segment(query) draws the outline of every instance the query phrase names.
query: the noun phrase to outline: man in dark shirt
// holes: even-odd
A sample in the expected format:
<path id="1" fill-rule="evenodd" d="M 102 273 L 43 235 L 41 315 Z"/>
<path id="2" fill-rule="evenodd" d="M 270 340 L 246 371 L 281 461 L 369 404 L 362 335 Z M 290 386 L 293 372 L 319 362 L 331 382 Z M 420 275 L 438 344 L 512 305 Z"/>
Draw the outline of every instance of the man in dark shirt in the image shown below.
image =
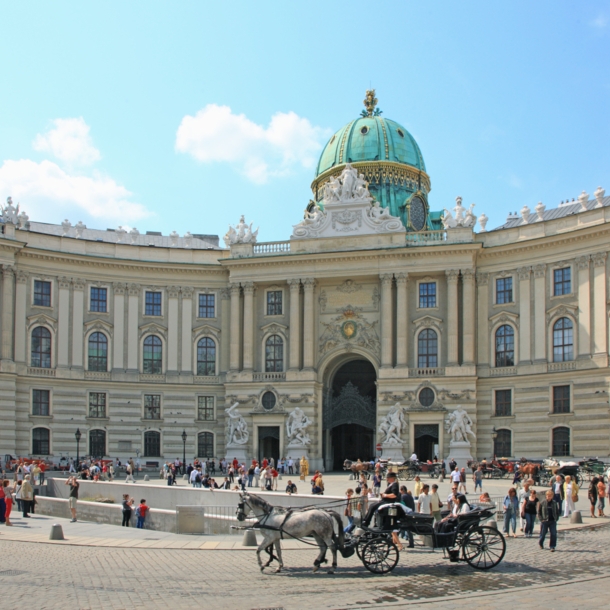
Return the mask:
<path id="1" fill-rule="evenodd" d="M 387 474 L 387 479 L 388 485 L 385 491 L 380 495 L 381 499 L 379 503 L 374 504 L 370 506 L 366 516 L 362 523 L 363 526 L 368 526 L 371 520 L 373 515 L 379 507 L 380 504 L 383 504 L 395 502 L 400 502 L 400 497 L 399 486 L 397 481 L 397 477 L 396 473 L 391 472 Z"/>
<path id="2" fill-rule="evenodd" d="M 554 498 L 554 494 L 553 490 L 547 490 L 543 501 L 538 504 L 538 514 L 541 524 L 539 543 L 540 548 L 544 549 L 544 543 L 547 532 L 550 532 L 550 549 L 553 553 L 556 547 L 557 539 L 557 524 L 560 514 L 560 505 Z"/>
<path id="3" fill-rule="evenodd" d="M 415 513 L 415 501 L 412 495 L 405 486 L 401 486 L 400 489 L 401 498 L 401 502 L 408 508 Z M 409 548 L 414 548 L 414 540 L 412 532 L 409 530 L 401 530 L 400 535 L 403 538 L 407 538 Z"/>

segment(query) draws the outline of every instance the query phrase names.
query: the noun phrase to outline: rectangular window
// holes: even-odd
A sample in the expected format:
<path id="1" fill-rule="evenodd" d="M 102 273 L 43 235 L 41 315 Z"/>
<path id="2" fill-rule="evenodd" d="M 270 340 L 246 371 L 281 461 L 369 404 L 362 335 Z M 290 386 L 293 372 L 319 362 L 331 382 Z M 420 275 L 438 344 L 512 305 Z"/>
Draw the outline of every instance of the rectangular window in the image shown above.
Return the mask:
<path id="1" fill-rule="evenodd" d="M 90 392 L 89 395 L 89 418 L 106 418 L 106 393 Z"/>
<path id="2" fill-rule="evenodd" d="M 267 315 L 282 315 L 282 290 L 278 291 L 267 291 Z"/>
<path id="3" fill-rule="evenodd" d="M 498 304 L 513 303 L 513 284 L 512 277 L 508 277 L 506 278 L 500 278 L 496 279 L 496 303 Z"/>
<path id="4" fill-rule="evenodd" d="M 214 396 L 198 396 L 198 410 L 197 419 L 203 421 L 209 421 L 214 419 Z"/>
<path id="5" fill-rule="evenodd" d="M 199 309 L 198 318 L 215 318 L 215 294 L 199 294 Z"/>
<path id="6" fill-rule="evenodd" d="M 161 308 L 162 298 L 162 292 L 151 292 L 147 291 L 145 294 L 145 315 L 156 316 L 161 316 L 162 314 Z"/>
<path id="7" fill-rule="evenodd" d="M 509 388 L 508 390 L 495 390 L 495 416 L 511 416 L 512 412 L 512 392 Z"/>
<path id="8" fill-rule="evenodd" d="M 91 287 L 90 300 L 90 311 L 94 312 L 107 313 L 107 288 Z"/>
<path id="9" fill-rule="evenodd" d="M 554 295 L 557 296 L 566 295 L 571 293 L 571 267 L 566 267 L 568 268 L 556 269 L 554 271 Z"/>
<path id="10" fill-rule="evenodd" d="M 423 282 L 419 284 L 419 308 L 432 308 L 436 307 L 436 282 L 424 283 Z"/>
<path id="11" fill-rule="evenodd" d="M 39 306 L 51 307 L 51 282 L 38 280 L 34 280 L 34 305 Z"/>
<path id="12" fill-rule="evenodd" d="M 570 413 L 570 388 L 569 384 L 564 386 L 553 386 L 553 413 L 557 414 L 566 413 Z"/>
<path id="13" fill-rule="evenodd" d="M 32 414 L 40 416 L 50 416 L 50 390 L 40 390 L 34 389 L 32 393 Z"/>
<path id="14" fill-rule="evenodd" d="M 161 395 L 144 395 L 144 419 L 158 420 L 161 419 Z"/>

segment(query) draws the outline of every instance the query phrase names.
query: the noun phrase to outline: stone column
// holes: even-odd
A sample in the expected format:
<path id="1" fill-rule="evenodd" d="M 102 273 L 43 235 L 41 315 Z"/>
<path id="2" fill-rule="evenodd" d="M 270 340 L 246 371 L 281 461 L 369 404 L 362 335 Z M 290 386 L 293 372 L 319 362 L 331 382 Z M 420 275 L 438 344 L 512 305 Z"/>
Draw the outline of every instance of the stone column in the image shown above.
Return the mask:
<path id="1" fill-rule="evenodd" d="M 125 293 L 126 285 L 122 283 L 113 283 L 113 290 L 114 297 L 113 316 L 114 335 L 113 344 L 113 369 L 119 370 L 124 369 L 125 325 Z"/>
<path id="2" fill-rule="evenodd" d="M 478 304 L 477 303 L 478 317 L 477 354 L 477 361 L 480 365 L 489 363 L 489 332 L 488 328 L 489 308 L 489 297 L 488 286 L 489 274 L 485 272 L 478 272 L 476 276 L 478 291 L 477 290 Z"/>
<path id="3" fill-rule="evenodd" d="M 253 371 L 253 365 L 254 316 L 254 297 L 255 287 L 253 282 L 242 283 L 244 298 L 243 345 L 243 370 L 248 371 Z"/>
<path id="4" fill-rule="evenodd" d="M 463 315 L 463 364 L 472 366 L 475 362 L 475 319 L 476 309 L 474 283 L 475 273 L 473 269 L 462 270 L 463 282 L 463 305 L 462 309 Z"/>
<path id="5" fill-rule="evenodd" d="M 447 326 L 448 330 L 447 345 L 447 365 L 458 365 L 458 290 L 457 286 L 459 270 L 446 270 L 447 286 L 447 305 L 448 313 L 447 317 L 448 321 Z"/>
<path id="6" fill-rule="evenodd" d="M 14 316 L 15 320 L 15 361 L 20 362 L 26 362 L 26 352 L 27 334 L 26 321 L 27 299 L 27 294 L 28 274 L 18 270 L 16 277 L 16 295 L 15 312 Z"/>
<path id="7" fill-rule="evenodd" d="M 381 282 L 381 323 L 382 335 L 381 358 L 381 367 L 392 367 L 393 363 L 393 348 L 392 333 L 393 329 L 392 292 L 392 274 L 384 274 L 380 276 Z"/>
<path id="8" fill-rule="evenodd" d="M 193 287 L 182 287 L 181 291 L 182 297 L 182 342 L 181 351 L 182 353 L 180 370 L 185 373 L 192 373 L 193 369 L 192 365 L 193 343 L 192 336 L 193 292 Z M 220 305 L 215 302 L 217 308 Z M 217 351 L 218 358 L 218 350 Z"/>
<path id="9" fill-rule="evenodd" d="M 230 359 L 230 370 L 236 372 L 240 370 L 240 344 L 241 338 L 240 307 L 240 288 L 239 284 L 231 284 L 230 287 Z"/>
<path id="10" fill-rule="evenodd" d="M 579 317 L 578 322 L 579 326 L 578 339 L 578 357 L 583 358 L 590 357 L 591 353 L 591 327 L 590 304 L 590 271 L 589 267 L 590 261 L 590 256 L 577 257 L 578 277 L 578 297 Z"/>
<path id="11" fill-rule="evenodd" d="M 2 359 L 13 360 L 13 327 L 14 321 L 13 317 L 14 309 L 14 284 L 15 270 L 13 265 L 2 265 L 3 276 L 2 297 Z"/>
<path id="12" fill-rule="evenodd" d="M 546 318 L 546 286 L 545 282 L 546 270 L 546 264 L 538 264 L 533 267 L 534 275 L 534 361 L 544 361 L 546 357 L 547 327 Z"/>
<path id="13" fill-rule="evenodd" d="M 522 267 L 518 269 L 519 285 L 519 314 L 520 318 L 519 333 L 519 363 L 527 363 L 531 362 L 531 331 L 530 327 L 531 315 L 531 308 L 530 304 L 531 300 L 530 281 L 531 283 L 531 267 Z"/>
<path id="14" fill-rule="evenodd" d="M 57 341 L 57 367 L 69 367 L 70 309 L 70 294 L 71 282 L 70 278 L 64 277 L 58 278 L 58 318 Z"/>
<path id="15" fill-rule="evenodd" d="M 128 355 L 127 360 L 127 368 L 132 371 L 139 371 L 138 352 L 138 335 L 139 305 L 140 285 L 133 283 L 128 286 L 128 317 L 127 340 Z"/>
<path id="16" fill-rule="evenodd" d="M 313 369 L 314 365 L 314 347 L 315 341 L 314 332 L 314 298 L 315 280 L 312 278 L 307 278 L 303 280 L 304 294 L 304 318 L 303 341 L 303 369 Z"/>
<path id="17" fill-rule="evenodd" d="M 180 291 L 179 287 L 173 286 L 168 288 L 168 314 L 167 363 L 167 372 L 178 372 L 179 316 L 179 299 Z"/>
<path id="18" fill-rule="evenodd" d="M 396 275 L 397 297 L 397 305 L 396 354 L 396 367 L 407 367 L 408 363 L 408 328 L 409 323 L 407 287 L 408 281 L 408 273 L 400 273 Z"/>
<path id="19" fill-rule="evenodd" d="M 84 310 L 85 304 L 84 300 L 85 282 L 81 279 L 75 279 L 73 282 L 73 301 L 72 324 L 72 367 L 83 368 L 83 348 Z"/>
<path id="20" fill-rule="evenodd" d="M 290 344 L 289 353 L 290 357 L 289 362 L 289 369 L 297 371 L 300 367 L 300 279 L 289 279 L 288 283 L 290 287 L 290 319 L 289 338 Z"/>
<path id="21" fill-rule="evenodd" d="M 607 353 L 607 322 L 606 305 L 607 301 L 606 290 L 606 262 L 607 252 L 593 254 L 594 269 L 593 271 L 594 279 L 594 331 L 593 335 L 594 341 L 594 354 L 600 354 Z"/>

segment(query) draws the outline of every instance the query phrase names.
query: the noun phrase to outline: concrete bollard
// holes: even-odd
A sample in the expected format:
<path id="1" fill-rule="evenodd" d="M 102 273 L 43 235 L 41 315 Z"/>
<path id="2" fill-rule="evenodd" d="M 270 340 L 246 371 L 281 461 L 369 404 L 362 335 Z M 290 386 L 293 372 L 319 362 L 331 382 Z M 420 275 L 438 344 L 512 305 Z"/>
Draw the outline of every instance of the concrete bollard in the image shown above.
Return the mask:
<path id="1" fill-rule="evenodd" d="M 148 475 L 144 475 L 144 479 L 142 480 L 147 481 L 149 481 L 150 480 Z"/>
<path id="2" fill-rule="evenodd" d="M 53 524 L 51 528 L 50 536 L 49 539 L 52 540 L 64 540 L 63 530 L 61 525 L 59 524 Z"/>
<path id="3" fill-rule="evenodd" d="M 246 530 L 243 537 L 242 546 L 248 546 L 253 547 L 251 546 L 257 547 L 258 545 L 256 537 L 256 534 L 254 530 Z"/>
<path id="4" fill-rule="evenodd" d="M 571 514 L 570 519 L 570 523 L 573 524 L 583 524 L 581 512 L 579 511 L 575 511 Z"/>
<path id="5" fill-rule="evenodd" d="M 491 528 L 498 529 L 498 526 L 496 521 L 494 520 L 490 520 L 486 522 L 483 525 Z"/>
<path id="6" fill-rule="evenodd" d="M 188 475 L 186 474 L 184 474 L 182 478 L 184 481 L 188 481 L 189 479 Z"/>

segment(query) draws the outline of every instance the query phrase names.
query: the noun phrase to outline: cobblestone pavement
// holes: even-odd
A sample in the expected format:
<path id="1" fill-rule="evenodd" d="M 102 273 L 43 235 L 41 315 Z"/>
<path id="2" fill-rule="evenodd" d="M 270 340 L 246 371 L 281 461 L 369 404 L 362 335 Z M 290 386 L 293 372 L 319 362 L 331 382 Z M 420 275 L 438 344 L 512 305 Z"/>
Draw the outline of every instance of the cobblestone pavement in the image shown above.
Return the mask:
<path id="1" fill-rule="evenodd" d="M 525 586 L 531 607 L 570 608 L 605 606 L 610 575 L 610 525 L 561 533 L 556 554 L 540 550 L 536 539 L 509 539 L 505 560 L 491 572 L 479 572 L 464 564 L 451 564 L 438 552 L 420 549 L 402 554 L 400 564 L 391 575 L 376 576 L 367 572 L 356 557 L 340 560 L 337 575 L 312 574 L 311 567 L 316 551 L 290 550 L 283 552 L 287 570 L 279 574 L 260 574 L 253 554 L 224 551 L 134 549 L 67 546 L 0 540 L 0 553 L 3 559 L 0 574 L 2 607 L 30 606 L 43 609 L 162 608 L 190 609 L 210 605 L 217 609 L 268 609 L 400 607 L 406 605 L 445 608 L 498 608 L 513 605 L 517 594 L 524 601 Z"/>

